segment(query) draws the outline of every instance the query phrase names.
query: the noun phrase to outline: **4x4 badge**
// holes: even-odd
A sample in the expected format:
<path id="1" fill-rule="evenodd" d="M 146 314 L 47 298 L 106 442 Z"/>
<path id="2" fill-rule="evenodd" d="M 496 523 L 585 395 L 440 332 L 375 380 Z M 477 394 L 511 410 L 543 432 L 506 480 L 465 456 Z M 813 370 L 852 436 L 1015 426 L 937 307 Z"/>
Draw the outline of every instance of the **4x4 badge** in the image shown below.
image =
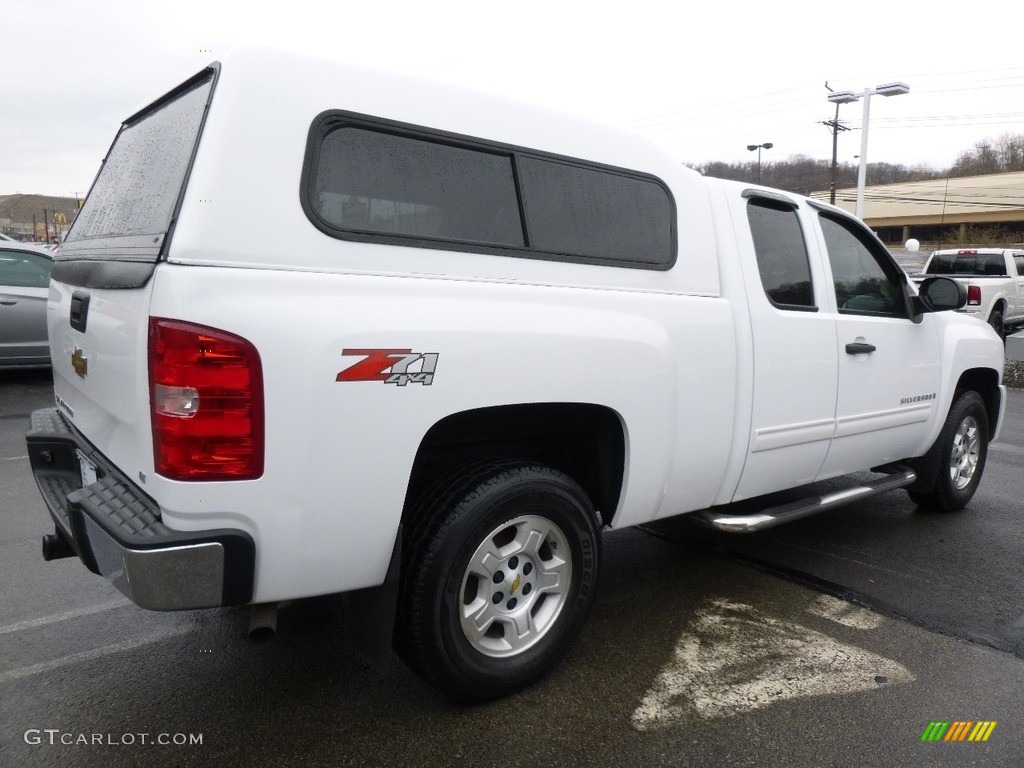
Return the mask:
<path id="1" fill-rule="evenodd" d="M 410 349 L 343 349 L 342 356 L 360 356 L 364 358 L 338 373 L 335 380 L 339 382 L 366 381 L 378 381 L 399 386 L 416 383 L 427 386 L 432 385 L 439 357 L 439 353 L 415 353 Z"/>
<path id="2" fill-rule="evenodd" d="M 85 378 L 88 371 L 88 361 L 82 349 L 76 347 L 72 353 L 71 360 L 72 366 L 78 376 Z"/>

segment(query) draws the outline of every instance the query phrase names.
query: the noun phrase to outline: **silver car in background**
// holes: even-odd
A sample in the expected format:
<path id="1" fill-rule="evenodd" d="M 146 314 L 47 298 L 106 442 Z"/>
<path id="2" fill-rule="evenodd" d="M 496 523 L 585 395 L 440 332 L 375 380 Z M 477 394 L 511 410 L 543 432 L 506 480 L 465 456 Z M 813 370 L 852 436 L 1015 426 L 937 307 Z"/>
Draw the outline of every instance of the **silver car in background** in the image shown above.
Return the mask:
<path id="1" fill-rule="evenodd" d="M 48 289 L 53 262 L 52 255 L 44 249 L 27 244 L 2 239 L 0 243 L 0 369 L 11 368 L 49 366 L 50 362 L 46 316 Z"/>

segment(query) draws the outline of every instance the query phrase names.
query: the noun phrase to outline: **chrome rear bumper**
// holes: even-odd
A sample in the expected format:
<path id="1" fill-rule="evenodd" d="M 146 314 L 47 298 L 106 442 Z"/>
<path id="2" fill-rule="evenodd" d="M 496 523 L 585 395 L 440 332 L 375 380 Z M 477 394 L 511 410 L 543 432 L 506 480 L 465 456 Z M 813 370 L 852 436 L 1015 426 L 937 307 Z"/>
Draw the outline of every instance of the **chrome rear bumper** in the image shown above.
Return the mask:
<path id="1" fill-rule="evenodd" d="M 138 606 L 153 610 L 181 610 L 243 604 L 252 601 L 255 553 L 253 540 L 244 530 L 224 529 L 184 532 L 170 529 L 161 521 L 159 507 L 88 444 L 55 408 L 33 412 L 26 441 L 33 474 L 55 525 L 57 537 L 64 539 L 90 570 L 105 577 Z M 79 451 L 97 468 L 97 480 L 82 488 Z"/>

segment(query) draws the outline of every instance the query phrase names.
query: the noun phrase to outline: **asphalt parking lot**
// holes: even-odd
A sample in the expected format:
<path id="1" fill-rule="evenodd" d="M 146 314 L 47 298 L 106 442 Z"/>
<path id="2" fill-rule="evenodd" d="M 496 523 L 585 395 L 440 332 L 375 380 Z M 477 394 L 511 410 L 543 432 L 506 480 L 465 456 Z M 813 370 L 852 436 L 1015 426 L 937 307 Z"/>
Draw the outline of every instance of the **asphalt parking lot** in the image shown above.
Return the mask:
<path id="1" fill-rule="evenodd" d="M 1011 391 L 1006 429 L 992 449 L 982 489 L 965 512 L 945 517 L 916 510 L 900 491 L 747 538 L 711 537 L 677 521 L 647 530 L 631 529 L 606 536 L 598 603 L 580 640 L 556 673 L 519 695 L 482 706 L 458 706 L 441 698 L 397 662 L 371 666 L 353 649 L 345 603 L 336 597 L 298 601 L 281 613 L 277 639 L 256 645 L 245 640 L 248 617 L 241 609 L 164 614 L 141 611 L 74 560 L 43 563 L 37 547 L 48 520 L 28 469 L 22 439 L 29 410 L 50 404 L 50 382 L 44 373 L 0 376 L 0 766 L 420 766 L 802 766 L 1018 765 L 1023 752 L 1024 532 L 1024 392 Z M 984 742 L 921 741 L 932 722 L 996 723 Z"/>

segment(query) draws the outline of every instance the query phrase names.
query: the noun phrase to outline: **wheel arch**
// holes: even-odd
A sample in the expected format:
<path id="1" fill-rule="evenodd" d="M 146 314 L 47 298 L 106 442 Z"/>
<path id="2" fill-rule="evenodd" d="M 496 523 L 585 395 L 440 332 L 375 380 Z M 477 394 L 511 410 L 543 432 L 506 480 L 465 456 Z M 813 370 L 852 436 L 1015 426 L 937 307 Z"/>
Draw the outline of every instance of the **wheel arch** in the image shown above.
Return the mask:
<path id="1" fill-rule="evenodd" d="M 403 523 L 410 522 L 407 518 L 418 497 L 432 481 L 453 469 L 468 462 L 512 460 L 533 461 L 563 472 L 577 482 L 589 496 L 603 524 L 610 522 L 617 508 L 621 495 L 625 470 L 626 430 L 621 416 L 609 407 L 583 403 L 531 403 L 487 407 L 450 414 L 430 428 L 419 445 L 410 474 L 403 513 Z"/>
<path id="2" fill-rule="evenodd" d="M 1001 405 L 1001 392 L 999 386 L 999 372 L 989 368 L 973 368 L 963 372 L 956 383 L 950 403 L 950 409 L 964 391 L 975 390 L 983 400 L 989 425 L 988 442 L 992 440 L 995 433 L 994 426 L 998 422 Z M 915 492 L 931 492 L 935 487 L 941 463 L 940 450 L 941 431 L 935 442 L 924 455 L 909 460 L 904 463 L 914 468 L 918 475 L 918 480 L 907 490 Z"/>
<path id="3" fill-rule="evenodd" d="M 977 391 L 982 398 L 985 404 L 986 413 L 990 427 L 989 432 L 989 442 L 994 434 L 994 426 L 998 421 L 1001 405 L 1001 392 L 999 386 L 1000 374 L 995 370 L 988 368 L 973 368 L 963 372 L 957 382 L 951 405 L 962 392 L 969 390 Z"/>

